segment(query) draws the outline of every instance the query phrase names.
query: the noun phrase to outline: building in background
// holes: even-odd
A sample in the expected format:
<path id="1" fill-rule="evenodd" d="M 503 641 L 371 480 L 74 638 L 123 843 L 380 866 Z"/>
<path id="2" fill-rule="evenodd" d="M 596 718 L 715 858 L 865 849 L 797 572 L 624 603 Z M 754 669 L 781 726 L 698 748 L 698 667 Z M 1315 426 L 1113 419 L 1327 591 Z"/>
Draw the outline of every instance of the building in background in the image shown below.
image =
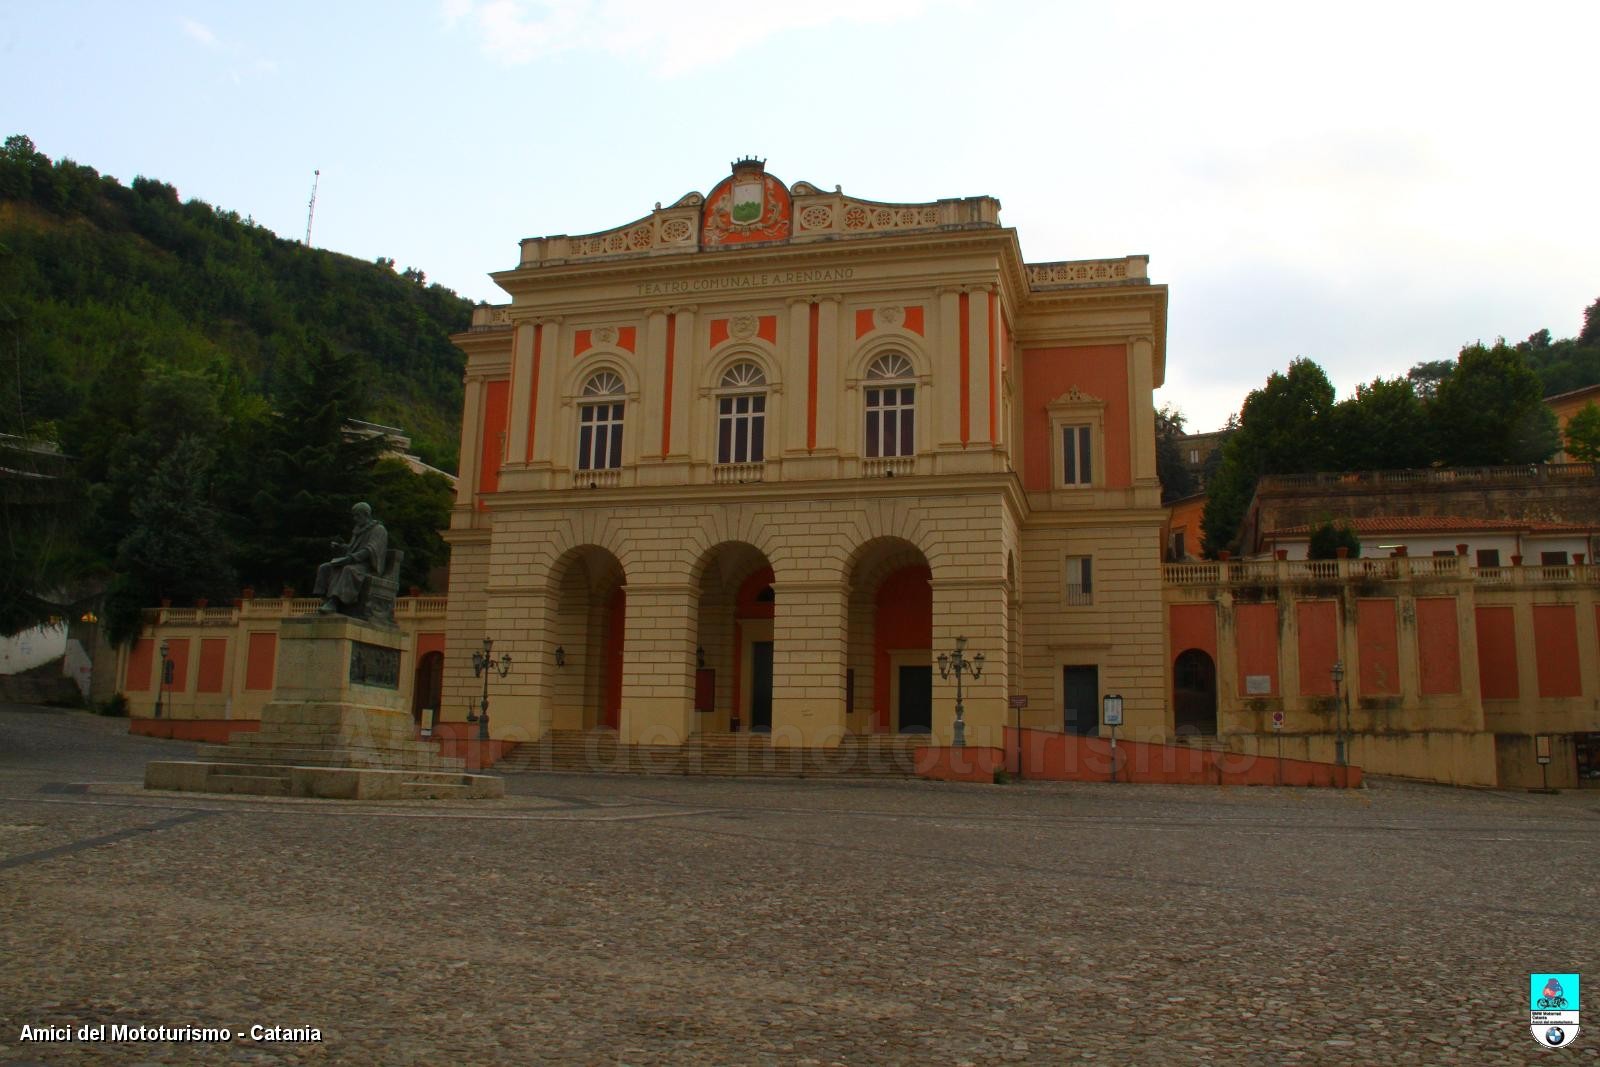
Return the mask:
<path id="1" fill-rule="evenodd" d="M 963 683 L 968 742 L 999 746 L 1011 694 L 1028 695 L 1024 723 L 1082 733 L 1098 733 L 1102 696 L 1123 695 L 1128 733 L 1160 739 L 1171 728 L 1161 686 L 1161 512 L 1155 466 L 1152 390 L 1163 382 L 1166 290 L 1148 280 L 1145 257 L 1029 263 L 990 196 L 903 204 L 863 200 L 804 182 L 788 185 L 747 159 L 715 185 L 608 232 L 523 240 L 518 267 L 494 275 L 511 302 L 480 310 L 458 343 L 468 356 L 460 490 L 448 538 L 453 545 L 448 628 L 452 648 L 490 636 L 520 664 L 498 688 L 495 732 L 534 739 L 552 730 L 614 729 L 625 743 L 681 743 L 695 734 L 763 731 L 778 745 L 835 746 L 845 734 L 921 734 L 946 744 L 954 737 L 956 689 L 934 666 L 962 638 L 986 659 L 982 676 Z M 445 670 L 446 709 L 474 691 L 473 675 L 454 659 Z"/>

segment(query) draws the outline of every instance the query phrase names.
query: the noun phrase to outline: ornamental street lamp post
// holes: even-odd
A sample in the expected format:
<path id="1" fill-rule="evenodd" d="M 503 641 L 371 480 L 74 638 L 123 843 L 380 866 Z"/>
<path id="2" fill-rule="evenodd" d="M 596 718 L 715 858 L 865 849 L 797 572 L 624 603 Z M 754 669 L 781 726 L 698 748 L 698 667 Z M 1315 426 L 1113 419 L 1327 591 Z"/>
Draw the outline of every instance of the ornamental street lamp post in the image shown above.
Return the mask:
<path id="1" fill-rule="evenodd" d="M 158 676 L 158 689 L 154 712 L 154 717 L 158 719 L 162 717 L 162 710 L 163 698 L 168 676 L 168 659 L 170 646 L 168 641 L 163 640 L 159 646 L 160 662 L 160 672 Z"/>
<path id="2" fill-rule="evenodd" d="M 491 675 L 497 675 L 502 678 L 506 676 L 511 665 L 511 657 L 503 653 L 497 663 L 492 654 L 493 640 L 485 636 L 482 650 L 473 650 L 472 659 L 475 676 L 482 676 L 483 686 L 479 714 L 475 715 L 468 711 L 467 722 L 477 721 L 479 725 L 478 740 L 489 741 L 489 683 Z"/>
<path id="3" fill-rule="evenodd" d="M 953 743 L 953 747 L 965 747 L 964 701 L 963 697 L 962 674 L 969 673 L 975 681 L 981 676 L 985 657 L 980 651 L 970 660 L 965 657 L 966 637 L 961 636 L 956 638 L 954 654 L 941 653 L 937 658 L 941 678 L 948 679 L 953 673 L 956 680 L 956 714 Z"/>
<path id="4" fill-rule="evenodd" d="M 1346 732 L 1346 718 L 1345 709 L 1349 706 L 1342 686 L 1345 670 L 1342 660 L 1336 660 L 1330 671 L 1336 691 L 1337 704 L 1335 709 L 1336 715 L 1336 763 L 1341 769 L 1342 784 L 1348 784 L 1348 758 Z"/>

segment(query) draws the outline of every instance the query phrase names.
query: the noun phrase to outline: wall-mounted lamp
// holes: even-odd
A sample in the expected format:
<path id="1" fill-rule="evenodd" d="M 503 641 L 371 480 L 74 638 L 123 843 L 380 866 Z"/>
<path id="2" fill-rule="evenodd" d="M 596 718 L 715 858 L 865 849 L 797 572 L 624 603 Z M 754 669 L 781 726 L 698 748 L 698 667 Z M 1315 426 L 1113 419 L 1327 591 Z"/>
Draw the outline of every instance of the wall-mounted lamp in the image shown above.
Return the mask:
<path id="1" fill-rule="evenodd" d="M 559 668 L 564 667 L 566 662 L 564 647 L 559 644 L 554 651 L 555 665 Z"/>

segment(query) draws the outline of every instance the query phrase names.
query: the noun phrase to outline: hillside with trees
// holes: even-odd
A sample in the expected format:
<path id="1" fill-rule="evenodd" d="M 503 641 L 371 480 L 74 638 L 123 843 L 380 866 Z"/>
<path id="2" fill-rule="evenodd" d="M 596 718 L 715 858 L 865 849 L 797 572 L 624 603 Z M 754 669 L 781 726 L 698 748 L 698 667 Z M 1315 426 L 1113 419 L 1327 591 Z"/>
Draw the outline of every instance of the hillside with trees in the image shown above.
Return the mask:
<path id="1" fill-rule="evenodd" d="M 106 612 L 114 633 L 125 634 L 141 605 L 232 597 L 246 584 L 275 593 L 286 584 L 306 589 L 331 537 L 348 534 L 350 502 L 368 498 L 407 555 L 404 582 L 421 585 L 447 552 L 436 532 L 446 524 L 451 492 L 444 477 L 414 474 L 399 459 L 379 459 L 381 440 L 347 433 L 350 419 L 403 427 L 424 462 L 452 472 L 458 446 L 463 356 L 447 339 L 470 321 L 471 303 L 411 268 L 397 274 L 390 259 L 371 263 L 286 240 L 231 211 L 180 198 L 174 186 L 142 176 L 127 185 L 67 159 L 52 162 L 19 134 L 0 149 L 0 444 L 4 519 L 0 541 L 0 631 L 13 632 L 109 588 Z"/>
<path id="2" fill-rule="evenodd" d="M 1555 417 L 1542 398 L 1600 383 L 1600 303 L 1599 299 L 1585 311 L 1583 331 L 1575 338 L 1553 342 L 1545 329 L 1519 344 L 1465 345 L 1457 359 L 1417 363 L 1404 377 L 1382 378 L 1358 386 L 1353 396 L 1339 402 L 1325 372 L 1310 359 L 1297 359 L 1247 396 L 1210 481 L 1203 523 L 1205 554 L 1238 549 L 1237 533 L 1260 476 L 1324 471 L 1420 468 L 1434 466 L 1487 466 L 1544 462 L 1565 446 L 1578 459 L 1595 453 L 1591 440 L 1600 428 L 1600 412 L 1575 419 L 1564 442 Z"/>

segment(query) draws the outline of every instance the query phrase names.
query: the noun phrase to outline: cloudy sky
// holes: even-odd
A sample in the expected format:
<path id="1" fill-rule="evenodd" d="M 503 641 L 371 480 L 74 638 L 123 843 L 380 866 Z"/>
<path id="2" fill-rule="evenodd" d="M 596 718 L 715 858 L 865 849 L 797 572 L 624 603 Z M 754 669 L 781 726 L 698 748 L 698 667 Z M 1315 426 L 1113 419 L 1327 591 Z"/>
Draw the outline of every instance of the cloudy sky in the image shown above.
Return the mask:
<path id="1" fill-rule="evenodd" d="M 364 258 L 389 256 L 474 299 L 501 299 L 486 272 L 513 266 L 520 237 L 607 229 L 720 179 L 736 155 L 763 155 L 772 173 L 874 199 L 914 201 L 980 193 L 999 197 L 1030 261 L 1150 254 L 1152 278 L 1171 286 L 1167 386 L 1157 396 L 1186 412 L 1192 430 L 1214 429 L 1268 373 L 1300 354 L 1321 362 L 1341 392 L 1424 359 L 1451 358 L 1465 341 L 1577 333 L 1583 308 L 1600 296 L 1600 158 L 1593 53 L 1600 36 L 1600 3 L 1077 3 L 980 3 L 975 0 L 701 0 L 693 5 L 610 0 L 447 0 L 443 3 L 6 2 L 0 3 L 0 134 L 25 133 L 51 158 L 70 157 L 125 181 L 143 173 L 293 237 L 303 237 L 313 169 L 321 169 L 313 244 Z"/>

